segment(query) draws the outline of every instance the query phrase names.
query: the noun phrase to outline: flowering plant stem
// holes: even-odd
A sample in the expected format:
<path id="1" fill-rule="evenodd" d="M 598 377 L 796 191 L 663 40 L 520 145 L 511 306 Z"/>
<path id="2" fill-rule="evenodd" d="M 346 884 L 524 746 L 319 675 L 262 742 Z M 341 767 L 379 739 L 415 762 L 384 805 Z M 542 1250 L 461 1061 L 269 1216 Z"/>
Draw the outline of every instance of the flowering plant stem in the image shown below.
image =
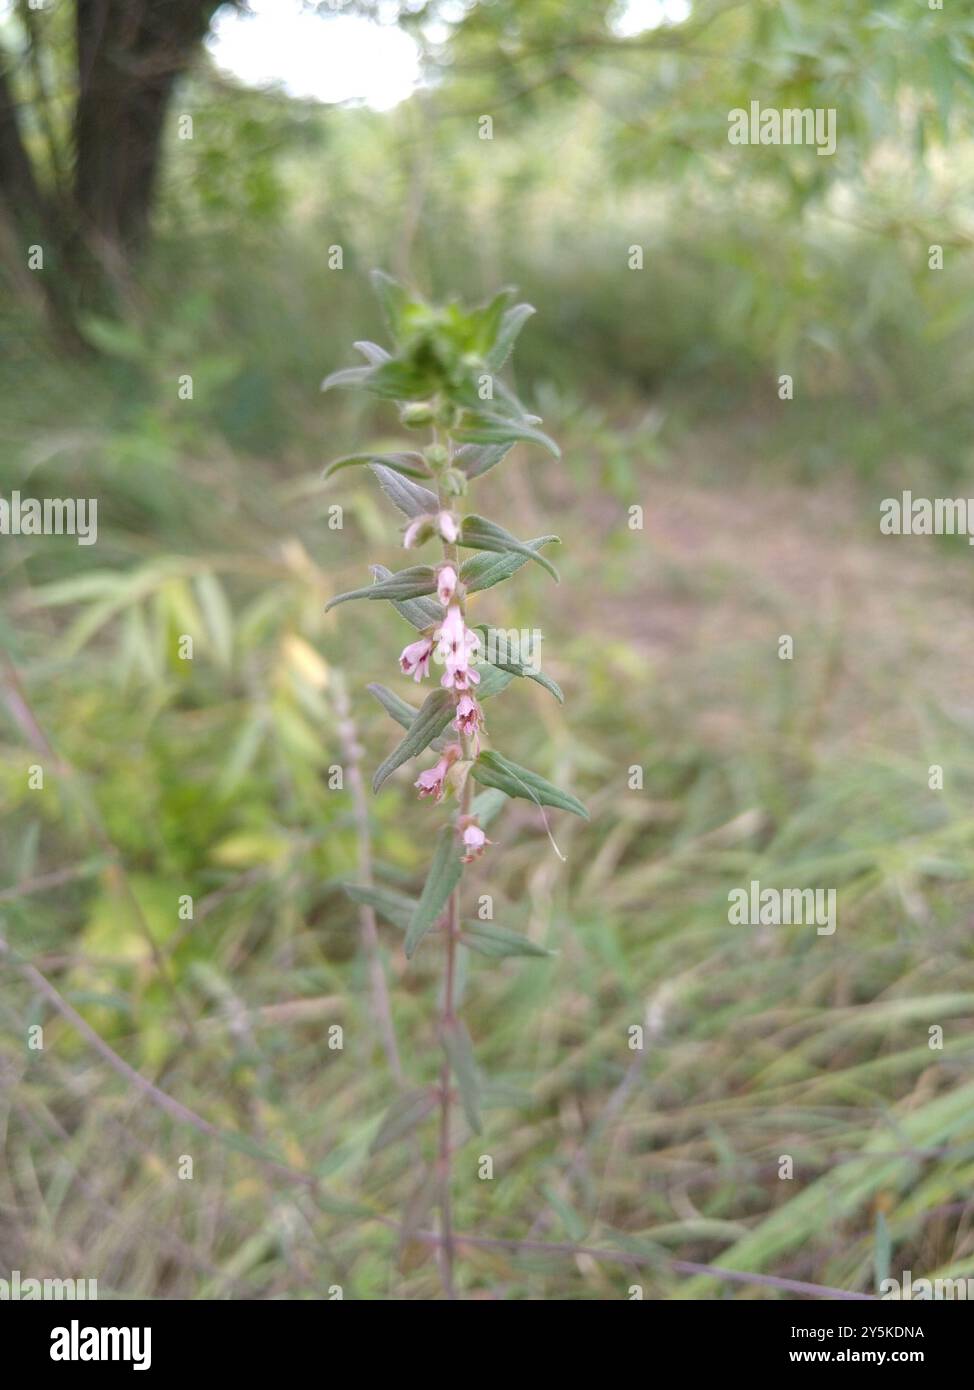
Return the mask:
<path id="1" fill-rule="evenodd" d="M 440 1078 L 441 1095 L 438 1176 L 441 1238 L 440 1261 L 444 1289 L 447 1299 L 455 1300 L 454 1259 L 451 1177 L 452 1157 L 451 1134 L 452 1100 L 451 1069 L 449 1057 L 444 1055 Z M 446 944 L 441 1016 L 441 1029 L 450 1026 L 456 1018 L 456 962 L 460 928 L 460 891 L 459 886 L 450 894 L 446 919 Z M 459 574 L 460 566 L 457 544 L 443 539 L 443 560 Z M 468 777 L 461 793 L 461 815 L 468 815 L 471 801 L 472 783 Z M 469 738 L 462 734 L 461 741 L 463 759 L 470 758 Z M 437 491 L 441 511 L 446 510 L 448 505 L 441 482 Z M 466 607 L 463 600 L 460 606 L 465 619 Z M 452 447 L 448 458 L 452 464 Z"/>
<path id="2" fill-rule="evenodd" d="M 433 747 L 438 760 L 414 779 L 420 798 L 457 801 L 453 821 L 438 832 L 431 866 L 420 898 L 411 899 L 371 881 L 346 886 L 351 897 L 405 930 L 405 954 L 411 960 L 429 932 L 439 926 L 445 955 L 438 1031 L 444 1054 L 437 1085 L 407 1090 L 393 1103 L 371 1144 L 375 1153 L 415 1130 L 434 1109 L 439 1109 L 439 1134 L 432 1174 L 408 1202 L 404 1243 L 433 1203 L 439 1204 L 441 1275 L 446 1298 L 457 1298 L 453 1202 L 456 1098 L 471 1131 L 480 1132 L 480 1080 L 470 1039 L 458 1015 L 458 952 L 470 948 L 492 959 L 515 955 L 543 956 L 550 953 L 518 934 L 487 922 L 464 922 L 461 917 L 462 871 L 490 847 L 485 828 L 511 797 L 527 798 L 539 808 L 554 806 L 588 818 L 583 804 L 539 775 L 482 746 L 485 729 L 483 704 L 518 677 L 531 677 L 562 701 L 560 688 L 520 651 L 495 650 L 487 629 L 475 630 L 467 625 L 468 597 L 504 581 L 532 560 L 557 579 L 556 572 L 541 550 L 558 537 L 543 536 L 527 542 L 475 512 L 457 515 L 472 481 L 498 464 L 519 440 L 540 445 L 558 457 L 558 449 L 497 376 L 531 307 L 510 304 L 507 290 L 479 309 L 464 310 L 454 302 L 436 309 L 377 272 L 375 280 L 396 344 L 395 356 L 371 343 L 357 343 L 369 365 L 335 372 L 324 384 L 357 387 L 400 403 L 400 419 L 407 428 L 432 428 L 432 441 L 423 451 L 367 452 L 336 460 L 325 472 L 368 463 L 390 501 L 404 514 L 403 546 L 411 551 L 438 537 L 443 558 L 435 565 L 413 564 L 395 574 L 374 566 L 375 584 L 333 597 L 328 607 L 351 600 L 388 599 L 420 635 L 400 652 L 399 668 L 418 685 L 428 677 L 433 659 L 444 668 L 438 684 L 417 709 L 382 685 L 368 687 L 406 734 L 372 777 L 375 792 L 400 765 Z"/>

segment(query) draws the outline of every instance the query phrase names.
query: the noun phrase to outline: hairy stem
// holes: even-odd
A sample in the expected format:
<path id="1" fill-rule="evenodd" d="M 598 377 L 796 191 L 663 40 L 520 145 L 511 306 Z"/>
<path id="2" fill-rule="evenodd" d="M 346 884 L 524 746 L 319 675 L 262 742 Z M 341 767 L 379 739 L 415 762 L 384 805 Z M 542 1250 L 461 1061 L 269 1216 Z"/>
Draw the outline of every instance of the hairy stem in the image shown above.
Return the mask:
<path id="1" fill-rule="evenodd" d="M 452 1165 L 451 1126 L 453 1093 L 450 1063 L 445 1056 L 441 1072 L 441 1095 L 438 1170 L 441 1233 L 440 1260 L 444 1291 L 448 1299 L 457 1299 L 454 1273 L 455 1246 L 452 1215 Z M 446 958 L 440 1022 L 441 1029 L 452 1025 L 456 1018 L 456 954 L 460 928 L 460 886 L 450 895 L 446 917 Z M 458 546 L 443 540 L 444 561 L 453 566 L 458 575 L 460 566 Z M 461 815 L 469 812 L 471 785 L 469 777 L 464 784 L 461 799 Z M 441 510 L 450 510 L 450 500 L 444 493 L 442 483 L 438 480 L 437 491 Z M 461 741 L 464 759 L 470 757 L 469 739 L 463 735 Z M 447 448 L 452 462 L 452 443 L 447 437 Z M 461 599 L 458 604 L 465 615 L 465 602 Z"/>
<path id="2" fill-rule="evenodd" d="M 454 1276 L 454 1243 L 452 1213 L 451 1170 L 452 1165 L 451 1128 L 452 1095 L 450 1063 L 445 1057 L 441 1072 L 441 1095 L 438 1170 L 441 1222 L 441 1270 L 445 1294 L 451 1300 L 457 1297 Z M 446 960 L 441 1025 L 449 1025 L 455 1017 L 456 948 L 459 925 L 459 893 L 455 890 L 448 903 Z"/>

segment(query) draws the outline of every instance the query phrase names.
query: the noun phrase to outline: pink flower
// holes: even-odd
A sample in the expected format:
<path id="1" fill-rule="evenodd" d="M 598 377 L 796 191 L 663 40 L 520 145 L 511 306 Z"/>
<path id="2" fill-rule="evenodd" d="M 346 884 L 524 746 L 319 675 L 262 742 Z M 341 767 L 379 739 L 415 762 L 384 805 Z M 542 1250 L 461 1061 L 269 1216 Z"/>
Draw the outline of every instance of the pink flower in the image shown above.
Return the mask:
<path id="1" fill-rule="evenodd" d="M 440 568 L 437 577 L 437 592 L 440 603 L 447 607 L 454 594 L 458 578 L 455 569 L 450 565 L 445 565 Z"/>
<path id="2" fill-rule="evenodd" d="M 480 681 L 479 673 L 471 669 L 469 663 L 472 650 L 479 645 L 479 637 L 465 626 L 459 605 L 452 605 L 448 608 L 446 617 L 438 632 L 438 653 L 447 668 L 441 680 L 442 687 L 465 691 Z"/>
<path id="3" fill-rule="evenodd" d="M 455 519 L 452 514 L 446 511 L 441 511 L 438 516 L 437 521 L 439 532 L 443 540 L 452 545 L 458 540 L 459 530 Z"/>
<path id="4" fill-rule="evenodd" d="M 405 530 L 403 536 L 403 546 L 408 549 L 413 547 L 417 543 L 420 532 L 428 525 L 429 518 L 425 516 L 419 516 L 410 521 Z"/>
<path id="5" fill-rule="evenodd" d="M 476 737 L 483 724 L 483 711 L 471 694 L 462 692 L 457 702 L 456 715 L 453 726 L 461 735 L 469 737 Z"/>
<path id="6" fill-rule="evenodd" d="M 419 791 L 420 798 L 434 796 L 437 802 L 442 800 L 445 790 L 445 780 L 451 766 L 461 754 L 460 745 L 452 744 L 447 746 L 437 763 L 431 768 L 421 772 L 414 785 Z"/>
<path id="7" fill-rule="evenodd" d="M 429 664 L 434 644 L 432 638 L 423 638 L 405 646 L 399 658 L 400 666 L 404 674 L 413 676 L 414 681 L 418 683 L 429 674 Z"/>
<path id="8" fill-rule="evenodd" d="M 462 857 L 461 863 L 469 863 L 483 855 L 486 846 L 494 842 L 489 841 L 477 822 L 475 817 L 467 816 L 460 819 L 460 824 L 463 845 L 466 852 Z"/>

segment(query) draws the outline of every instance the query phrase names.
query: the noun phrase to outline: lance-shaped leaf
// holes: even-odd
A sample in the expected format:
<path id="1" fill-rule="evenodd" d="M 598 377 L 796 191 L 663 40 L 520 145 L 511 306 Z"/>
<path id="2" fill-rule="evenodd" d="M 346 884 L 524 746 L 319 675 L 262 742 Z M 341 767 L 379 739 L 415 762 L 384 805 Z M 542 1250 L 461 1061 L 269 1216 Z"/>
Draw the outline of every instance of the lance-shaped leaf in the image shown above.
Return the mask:
<path id="1" fill-rule="evenodd" d="M 552 564 L 536 549 L 515 537 L 503 527 L 476 514 L 464 516 L 461 526 L 459 542 L 464 547 L 503 554 L 514 553 L 536 561 L 558 582 L 558 573 Z"/>
<path id="2" fill-rule="evenodd" d="M 400 401 L 417 401 L 433 394 L 439 385 L 439 379 L 434 371 L 414 362 L 397 358 L 391 358 L 378 366 L 369 369 L 367 377 L 361 384 L 367 391 L 382 398 Z"/>
<path id="3" fill-rule="evenodd" d="M 503 444 L 481 445 L 468 444 L 460 447 L 454 456 L 453 465 L 469 479 L 481 476 L 502 461 L 513 448 L 513 444 Z"/>
<path id="4" fill-rule="evenodd" d="M 344 891 L 353 902 L 372 907 L 391 924 L 403 931 L 407 930 L 418 901 L 410 896 L 382 886 L 368 885 L 342 884 Z"/>
<path id="5" fill-rule="evenodd" d="M 404 319 L 409 309 L 416 307 L 417 303 L 405 287 L 382 270 L 374 269 L 370 276 L 375 293 L 379 300 L 388 325 L 394 337 L 398 339 Z"/>
<path id="6" fill-rule="evenodd" d="M 584 806 L 576 797 L 558 788 L 539 775 L 507 759 L 493 751 L 483 751 L 471 766 L 471 775 L 482 785 L 503 791 L 506 795 L 530 800 L 540 805 L 547 805 L 569 811 L 588 821 L 589 815 Z"/>
<path id="7" fill-rule="evenodd" d="M 487 444 L 513 444 L 519 441 L 531 442 L 540 445 L 555 457 L 560 457 L 560 449 L 554 441 L 526 419 L 520 420 L 499 413 L 485 412 L 470 412 L 452 434 L 460 443 Z"/>
<path id="8" fill-rule="evenodd" d="M 371 366 L 377 366 L 390 359 L 391 354 L 379 345 L 367 340 L 358 340 L 353 343 L 353 347 L 363 355 Z"/>
<path id="9" fill-rule="evenodd" d="M 525 667 L 522 663 L 496 661 L 491 664 L 498 669 L 511 675 L 532 679 L 541 685 L 551 693 L 559 703 L 564 704 L 564 695 L 560 687 L 555 681 L 539 670 Z"/>
<path id="10" fill-rule="evenodd" d="M 476 817 L 481 827 L 486 829 L 504 809 L 509 799 L 506 794 L 497 789 L 486 789 L 476 795 L 473 799 L 470 810 L 471 815 Z"/>
<path id="11" fill-rule="evenodd" d="M 496 656 L 485 664 L 514 676 L 530 678 L 540 684 L 552 694 L 560 703 L 564 704 L 564 695 L 557 683 L 539 670 L 509 658 L 505 651 L 505 659 L 501 660 Z M 476 629 L 482 636 L 482 648 L 488 645 L 488 635 L 492 629 L 486 624 L 477 624 Z M 504 630 L 493 629 L 496 632 Z"/>
<path id="12" fill-rule="evenodd" d="M 408 730 L 418 715 L 419 710 L 379 683 L 372 683 L 367 688 L 398 724 Z M 435 737 L 428 746 L 441 752 L 447 741 L 444 737 Z"/>
<path id="13" fill-rule="evenodd" d="M 493 345 L 486 359 L 488 367 L 493 371 L 499 371 L 509 356 L 518 335 L 526 322 L 536 311 L 531 304 L 520 303 L 506 310 L 502 317 L 499 329 Z"/>
<path id="14" fill-rule="evenodd" d="M 408 729 L 418 714 L 418 710 L 386 687 L 378 683 L 372 683 L 366 688 L 378 701 L 401 727 Z"/>
<path id="15" fill-rule="evenodd" d="M 443 621 L 444 611 L 438 601 L 422 597 L 402 600 L 392 599 L 393 605 L 408 622 L 421 632 L 438 625 Z M 375 578 L 381 581 L 389 578 L 393 573 L 383 565 L 372 565 L 372 572 Z"/>
<path id="16" fill-rule="evenodd" d="M 527 561 L 529 556 L 519 551 L 496 556 L 488 554 L 482 554 L 470 557 L 461 565 L 460 575 L 469 593 L 485 590 L 513 576 Z M 558 542 L 558 536 L 546 535 L 524 543 L 529 551 L 535 551 L 549 543 Z"/>
<path id="17" fill-rule="evenodd" d="M 437 1093 L 431 1087 L 406 1092 L 394 1100 L 387 1111 L 369 1150 L 370 1154 L 374 1154 L 412 1131 L 436 1108 L 438 1101 Z"/>
<path id="18" fill-rule="evenodd" d="M 354 367 L 339 369 L 326 376 L 322 382 L 320 388 L 323 392 L 338 387 L 356 388 L 364 386 L 373 370 L 373 366 L 354 366 Z"/>
<path id="19" fill-rule="evenodd" d="M 342 368 L 328 375 L 321 384 L 322 392 L 337 387 L 361 389 L 380 398 L 401 401 L 415 401 L 431 395 L 439 384 L 435 372 L 425 365 L 390 356 L 373 365 Z"/>
<path id="20" fill-rule="evenodd" d="M 481 701 L 488 699 L 503 691 L 511 681 L 514 676 L 484 662 L 477 667 L 481 678 L 479 684 L 474 688 L 474 692 Z"/>
<path id="21" fill-rule="evenodd" d="M 463 867 L 453 826 L 445 826 L 439 831 L 435 852 L 421 896 L 407 930 L 405 952 L 407 958 L 412 958 L 424 937 L 442 914 L 451 894 L 459 882 Z"/>
<path id="22" fill-rule="evenodd" d="M 457 1080 L 463 1109 L 469 1124 L 476 1133 L 481 1133 L 481 1123 L 479 1110 L 480 1084 L 470 1037 L 462 1021 L 454 1018 L 442 1026 L 440 1032 L 441 1041 L 451 1069 Z"/>
<path id="23" fill-rule="evenodd" d="M 487 923 L 476 921 L 464 921 L 460 939 L 468 948 L 491 958 L 515 956 L 551 957 L 554 952 L 533 942 L 522 935 Z"/>
<path id="24" fill-rule="evenodd" d="M 351 600 L 363 598 L 371 600 L 382 599 L 400 601 L 432 593 L 436 587 L 436 573 L 432 566 L 412 566 L 396 573 L 391 573 L 374 584 L 340 594 L 329 601 L 325 608 L 326 612 L 337 605 Z"/>
<path id="25" fill-rule="evenodd" d="M 482 357 L 485 362 L 489 362 L 489 355 L 496 345 L 502 328 L 505 311 L 514 293 L 513 289 L 509 287 L 501 290 L 487 303 L 472 310 L 467 315 L 471 333 L 469 347 L 471 352 Z"/>
<path id="26" fill-rule="evenodd" d="M 435 493 L 379 462 L 374 460 L 370 465 L 371 470 L 378 480 L 383 491 L 396 507 L 406 516 L 412 518 L 425 514 L 436 513 L 439 509 L 439 500 Z"/>
<path id="27" fill-rule="evenodd" d="M 428 478 L 430 473 L 421 454 L 413 451 L 379 453 L 372 452 L 355 454 L 338 458 L 327 464 L 322 473 L 322 478 L 328 478 L 341 469 L 361 465 L 371 465 L 376 464 L 403 476 L 414 478 Z"/>
<path id="28" fill-rule="evenodd" d="M 437 688 L 429 694 L 407 730 L 404 738 L 376 770 L 372 783 L 373 791 L 377 793 L 388 776 L 406 761 L 424 751 L 437 736 L 441 734 L 455 714 L 455 704 L 451 692 Z"/>

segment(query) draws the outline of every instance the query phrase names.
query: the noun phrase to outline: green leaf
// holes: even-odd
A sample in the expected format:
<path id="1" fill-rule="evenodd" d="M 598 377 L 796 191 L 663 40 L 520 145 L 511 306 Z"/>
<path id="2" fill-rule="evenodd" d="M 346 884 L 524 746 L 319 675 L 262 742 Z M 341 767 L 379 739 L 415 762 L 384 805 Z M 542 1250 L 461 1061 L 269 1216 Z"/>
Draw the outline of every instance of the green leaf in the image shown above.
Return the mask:
<path id="1" fill-rule="evenodd" d="M 400 726 L 408 730 L 419 713 L 418 709 L 379 683 L 372 683 L 366 688 Z M 446 738 L 436 737 L 431 742 L 430 747 L 440 752 L 447 742 Z"/>
<path id="2" fill-rule="evenodd" d="M 491 958 L 517 956 L 550 957 L 554 952 L 538 945 L 522 935 L 490 924 L 477 921 L 464 921 L 460 939 L 468 948 Z"/>
<path id="3" fill-rule="evenodd" d="M 482 1128 L 479 1111 L 480 1084 L 471 1041 L 465 1026 L 460 1019 L 452 1019 L 441 1027 L 440 1036 L 450 1067 L 457 1079 L 463 1109 L 469 1124 L 476 1133 L 480 1133 Z"/>
<path id="4" fill-rule="evenodd" d="M 483 663 L 477 667 L 481 679 L 475 690 L 477 697 L 482 701 L 490 698 L 506 689 L 513 679 L 513 675 L 487 663 Z"/>
<path id="5" fill-rule="evenodd" d="M 470 411 L 453 434 L 454 438 L 462 443 L 483 444 L 512 444 L 522 441 L 538 444 L 555 457 L 560 457 L 560 448 L 551 438 L 526 420 L 519 420 L 499 413 Z"/>
<path id="6" fill-rule="evenodd" d="M 343 888 L 348 897 L 354 902 L 372 907 L 394 926 L 403 931 L 407 930 L 418 901 L 410 896 L 388 888 L 372 885 L 342 884 Z"/>
<path id="7" fill-rule="evenodd" d="M 375 599 L 404 600 L 433 592 L 436 587 L 436 571 L 430 566 L 414 566 L 394 573 L 374 584 L 341 594 L 331 599 L 325 607 L 326 612 L 339 604 L 358 598 Z"/>
<path id="8" fill-rule="evenodd" d="M 371 470 L 378 480 L 383 491 L 396 507 L 406 516 L 412 518 L 422 515 L 439 512 L 439 499 L 435 493 L 377 461 L 369 464 Z"/>
<path id="9" fill-rule="evenodd" d="M 560 687 L 556 682 L 541 671 L 525 668 L 521 663 L 495 662 L 490 664 L 500 670 L 515 676 L 531 679 L 537 682 L 550 692 L 560 704 L 564 704 L 564 695 Z"/>
<path id="10" fill-rule="evenodd" d="M 421 453 L 412 451 L 385 453 L 362 453 L 341 457 L 327 464 L 322 474 L 322 478 L 328 478 L 341 469 L 354 466 L 378 464 L 399 474 L 414 478 L 428 478 L 430 474 Z"/>
<path id="11" fill-rule="evenodd" d="M 438 1099 L 436 1092 L 431 1088 L 424 1088 L 409 1091 L 398 1097 L 391 1104 L 368 1151 L 372 1155 L 413 1131 L 437 1107 Z"/>
<path id="12" fill-rule="evenodd" d="M 133 322 L 120 322 L 114 319 L 92 315 L 83 315 L 80 320 L 80 326 L 86 339 L 104 354 L 124 360 L 135 362 L 146 357 L 146 345 L 139 330 Z"/>
<path id="13" fill-rule="evenodd" d="M 232 661 L 234 638 L 233 617 L 225 592 L 218 579 L 209 571 L 196 576 L 195 587 L 217 660 L 224 667 L 229 667 Z"/>
<path id="14" fill-rule="evenodd" d="M 406 761 L 422 752 L 439 735 L 454 716 L 455 704 L 451 692 L 437 688 L 429 694 L 408 729 L 405 737 L 376 770 L 372 784 L 373 791 L 377 793 L 388 776 Z"/>
<path id="15" fill-rule="evenodd" d="M 485 554 L 470 557 L 461 565 L 460 576 L 469 592 L 483 591 L 513 576 L 527 561 L 529 557 L 520 551 L 495 556 Z M 546 535 L 524 543 L 529 550 L 534 551 L 549 543 L 557 542 L 559 538 L 553 535 Z"/>
<path id="16" fill-rule="evenodd" d="M 334 371 L 323 379 L 320 389 L 324 392 L 337 387 L 357 388 L 364 385 L 374 369 L 369 366 L 355 366 Z"/>
<path id="17" fill-rule="evenodd" d="M 407 930 L 405 945 L 405 955 L 411 959 L 425 936 L 441 915 L 451 894 L 459 882 L 463 868 L 454 829 L 449 825 L 442 828 L 438 834 L 436 849 L 421 896 Z"/>
<path id="18" fill-rule="evenodd" d="M 500 371 L 511 352 L 516 339 L 527 320 L 536 312 L 531 304 L 521 303 L 506 310 L 502 317 L 498 334 L 486 359 L 488 367 L 493 371 Z"/>
<path id="19" fill-rule="evenodd" d="M 510 287 L 500 291 L 486 304 L 471 311 L 468 317 L 471 331 L 469 345 L 470 351 L 483 357 L 485 363 L 489 366 L 502 329 L 505 311 L 514 292 Z"/>
<path id="20" fill-rule="evenodd" d="M 443 620 L 444 610 L 438 601 L 421 597 L 403 600 L 391 599 L 393 605 L 406 620 L 419 631 L 424 632 L 429 628 L 440 624 Z M 372 565 L 372 573 L 377 580 L 385 580 L 391 576 L 392 572 L 382 565 Z"/>
<path id="21" fill-rule="evenodd" d="M 475 514 L 469 514 L 462 519 L 459 542 L 464 547 L 503 554 L 514 553 L 536 561 L 558 582 L 558 574 L 554 566 L 531 545 L 521 541 L 496 523 Z"/>
<path id="22" fill-rule="evenodd" d="M 394 337 L 398 340 L 404 319 L 409 309 L 416 306 L 416 302 L 404 286 L 380 269 L 374 269 L 370 276 L 374 290 L 379 300 L 388 325 Z"/>
<path id="23" fill-rule="evenodd" d="M 481 476 L 502 461 L 513 448 L 513 444 L 503 444 L 481 445 L 468 444 L 460 447 L 454 457 L 454 464 L 469 480 Z"/>
<path id="24" fill-rule="evenodd" d="M 361 384 L 371 393 L 383 398 L 401 401 L 415 401 L 432 395 L 438 389 L 439 381 L 434 372 L 416 364 L 396 358 L 390 360 L 368 370 L 368 376 Z"/>
<path id="25" fill-rule="evenodd" d="M 473 799 L 470 810 L 471 815 L 476 817 L 481 827 L 486 829 L 504 809 L 509 799 L 507 795 L 498 789 L 487 789 L 477 794 Z"/>
<path id="26" fill-rule="evenodd" d="M 569 811 L 588 821 L 589 815 L 583 804 L 572 795 L 559 789 L 539 775 L 515 763 L 492 751 L 483 751 L 471 766 L 471 775 L 482 785 L 495 788 L 512 797 L 518 797 Z"/>
<path id="27" fill-rule="evenodd" d="M 408 729 L 418 715 L 418 710 L 386 687 L 378 683 L 372 683 L 367 686 L 367 690 L 371 693 L 401 727 Z"/>
<path id="28" fill-rule="evenodd" d="M 554 680 L 537 670 L 526 668 L 523 663 L 507 660 L 495 660 L 488 662 L 482 657 L 485 666 L 491 666 L 511 675 L 535 680 L 551 693 L 560 703 L 564 704 L 564 696 L 560 687 Z M 490 627 L 486 624 L 476 624 L 476 630 L 482 634 L 482 643 L 486 646 Z"/>
<path id="29" fill-rule="evenodd" d="M 377 366 L 391 359 L 391 354 L 379 345 L 367 340 L 358 340 L 353 343 L 353 347 L 365 357 L 370 366 Z"/>

